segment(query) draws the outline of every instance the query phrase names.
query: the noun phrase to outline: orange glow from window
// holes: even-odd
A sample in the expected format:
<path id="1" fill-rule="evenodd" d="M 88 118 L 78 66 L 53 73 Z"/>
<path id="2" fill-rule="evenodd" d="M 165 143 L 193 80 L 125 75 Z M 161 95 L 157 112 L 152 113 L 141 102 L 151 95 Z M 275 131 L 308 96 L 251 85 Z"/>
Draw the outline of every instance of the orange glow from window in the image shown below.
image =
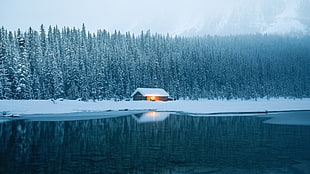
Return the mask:
<path id="1" fill-rule="evenodd" d="M 160 99 L 158 97 L 154 96 L 147 96 L 147 100 L 150 101 L 158 101 Z"/>

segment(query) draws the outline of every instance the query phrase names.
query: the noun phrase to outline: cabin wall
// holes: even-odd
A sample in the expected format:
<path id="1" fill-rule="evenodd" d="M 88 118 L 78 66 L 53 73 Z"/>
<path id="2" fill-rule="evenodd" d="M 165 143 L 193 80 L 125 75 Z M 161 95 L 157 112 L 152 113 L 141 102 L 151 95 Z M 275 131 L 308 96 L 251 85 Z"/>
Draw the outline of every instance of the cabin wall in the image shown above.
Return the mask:
<path id="1" fill-rule="evenodd" d="M 166 101 L 170 100 L 168 98 L 168 96 L 155 96 L 157 95 L 151 96 L 145 96 L 140 93 L 141 92 L 136 92 L 133 96 L 133 100 L 136 101 L 142 100 L 153 101 Z"/>
<path id="2" fill-rule="evenodd" d="M 133 96 L 133 100 L 135 101 L 140 100 L 147 100 L 147 98 L 143 96 L 138 95 L 134 95 L 136 96 Z"/>
<path id="3" fill-rule="evenodd" d="M 159 100 L 162 101 L 168 101 L 168 96 L 163 96 L 165 97 L 159 97 Z"/>
<path id="4" fill-rule="evenodd" d="M 139 95 L 134 95 L 133 98 L 134 101 L 144 100 L 151 101 L 168 101 L 168 96 L 145 96 L 147 97 Z"/>

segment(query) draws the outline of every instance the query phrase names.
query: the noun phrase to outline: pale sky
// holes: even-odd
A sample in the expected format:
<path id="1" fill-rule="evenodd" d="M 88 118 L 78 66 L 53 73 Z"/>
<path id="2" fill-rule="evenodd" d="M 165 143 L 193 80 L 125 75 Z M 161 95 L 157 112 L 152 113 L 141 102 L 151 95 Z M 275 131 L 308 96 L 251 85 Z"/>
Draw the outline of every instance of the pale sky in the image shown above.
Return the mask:
<path id="1" fill-rule="evenodd" d="M 30 26 L 35 29 L 39 28 L 40 24 L 44 24 L 46 28 L 49 24 L 53 26 L 57 25 L 60 27 L 67 26 L 80 28 L 84 22 L 88 31 L 95 32 L 99 29 L 106 29 L 110 31 L 119 30 L 123 32 L 130 31 L 138 34 L 142 30 L 146 30 L 150 29 L 152 32 L 177 34 L 189 28 L 195 27 L 199 27 L 203 21 L 221 11 L 225 11 L 234 5 L 233 0 L 146 0 L 0 0 L 0 25 L 10 30 L 16 30 L 19 28 L 26 31 Z"/>
<path id="2" fill-rule="evenodd" d="M 152 33 L 168 34 L 201 33 L 199 34 L 221 33 L 261 32 L 270 28 L 277 31 L 284 27 L 288 26 L 288 32 L 296 23 L 300 25 L 299 30 L 303 31 L 306 26 L 301 25 L 295 15 L 292 15 L 277 21 L 282 11 L 287 6 L 293 10 L 291 3 L 295 3 L 303 0 L 201 0 L 0 0 L 0 26 L 4 26 L 7 30 L 16 31 L 19 27 L 22 31 L 26 31 L 30 26 L 37 31 L 42 23 L 46 29 L 49 25 L 61 28 L 65 26 L 80 28 L 84 22 L 88 31 L 95 32 L 99 29 L 105 29 L 111 32 L 115 30 L 119 30 L 123 33 L 129 31 L 138 35 L 143 30 L 145 31 L 150 29 Z M 256 25 L 256 28 L 251 27 Z"/>

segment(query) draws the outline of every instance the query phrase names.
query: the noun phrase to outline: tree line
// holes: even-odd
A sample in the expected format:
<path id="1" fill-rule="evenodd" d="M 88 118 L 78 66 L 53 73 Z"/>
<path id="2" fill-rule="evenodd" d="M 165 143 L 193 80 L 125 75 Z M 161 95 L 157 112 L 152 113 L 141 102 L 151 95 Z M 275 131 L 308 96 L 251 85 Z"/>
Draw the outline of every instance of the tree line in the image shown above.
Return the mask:
<path id="1" fill-rule="evenodd" d="M 182 98 L 196 99 L 200 98 L 217 99 L 233 99 L 237 98 L 246 99 L 268 97 L 280 97 L 301 98 L 310 97 L 310 36 L 287 36 L 254 34 L 250 35 L 222 36 L 207 36 L 187 37 L 165 35 L 142 31 L 137 37 L 131 33 L 121 33 L 117 31 L 111 33 L 105 30 L 99 30 L 95 33 L 87 32 L 84 24 L 81 29 L 65 27 L 61 29 L 50 26 L 46 29 L 42 24 L 39 31 L 29 28 L 25 33 L 20 30 L 14 31 L 9 31 L 3 27 L 0 30 L 0 99 L 55 99 L 59 98 L 72 99 L 82 98 L 84 100 L 120 99 L 129 98 L 132 92 L 139 87 L 159 87 L 168 91 L 172 97 L 177 99 Z"/>

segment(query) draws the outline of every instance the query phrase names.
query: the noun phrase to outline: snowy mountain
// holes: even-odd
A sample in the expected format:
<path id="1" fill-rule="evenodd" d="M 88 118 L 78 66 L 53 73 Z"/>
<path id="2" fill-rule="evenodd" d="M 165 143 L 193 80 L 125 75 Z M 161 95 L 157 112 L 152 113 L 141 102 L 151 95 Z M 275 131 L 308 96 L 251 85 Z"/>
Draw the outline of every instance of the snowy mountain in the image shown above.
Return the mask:
<path id="1" fill-rule="evenodd" d="M 200 25 L 200 27 L 194 26 L 190 29 L 184 30 L 183 35 L 193 35 L 193 33 L 201 35 L 208 34 L 214 35 L 247 34 L 253 33 L 272 34 L 310 34 L 310 0 L 275 0 L 271 2 L 266 0 L 250 1 L 240 0 L 234 5 L 227 8 L 223 8 L 223 11 L 219 11 L 211 17 L 204 20 Z"/>

